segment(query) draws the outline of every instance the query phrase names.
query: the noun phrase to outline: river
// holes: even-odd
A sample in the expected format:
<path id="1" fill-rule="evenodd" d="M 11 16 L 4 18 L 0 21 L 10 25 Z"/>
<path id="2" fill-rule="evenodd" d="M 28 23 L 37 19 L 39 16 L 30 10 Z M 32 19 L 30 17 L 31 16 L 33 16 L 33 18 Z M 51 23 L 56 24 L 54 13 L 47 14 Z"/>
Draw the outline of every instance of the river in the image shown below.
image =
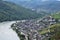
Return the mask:
<path id="1" fill-rule="evenodd" d="M 0 23 L 0 40 L 20 40 L 16 33 L 16 32 L 11 29 L 11 24 L 14 23 L 15 23 L 15 21 L 12 21 L 8 22 L 4 22 Z"/>

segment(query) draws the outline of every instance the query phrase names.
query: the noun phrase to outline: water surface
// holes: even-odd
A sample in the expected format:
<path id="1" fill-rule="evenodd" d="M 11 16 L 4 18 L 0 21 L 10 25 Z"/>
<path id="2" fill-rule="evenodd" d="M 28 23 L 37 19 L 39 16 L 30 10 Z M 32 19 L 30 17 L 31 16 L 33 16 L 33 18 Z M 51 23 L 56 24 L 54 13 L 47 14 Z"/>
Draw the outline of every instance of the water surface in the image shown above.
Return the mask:
<path id="1" fill-rule="evenodd" d="M 19 40 L 18 36 L 17 36 L 16 32 L 11 29 L 11 24 L 15 22 L 16 21 L 13 21 L 9 22 L 4 22 L 0 23 L 0 40 Z"/>

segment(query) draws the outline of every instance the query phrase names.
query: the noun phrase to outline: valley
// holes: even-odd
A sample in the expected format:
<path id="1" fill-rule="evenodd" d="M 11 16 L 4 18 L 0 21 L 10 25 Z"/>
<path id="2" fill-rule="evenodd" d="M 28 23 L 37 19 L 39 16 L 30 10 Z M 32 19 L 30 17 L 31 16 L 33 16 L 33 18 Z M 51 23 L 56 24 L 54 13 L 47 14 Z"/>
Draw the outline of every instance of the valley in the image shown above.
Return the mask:
<path id="1" fill-rule="evenodd" d="M 0 0 L 0 40 L 60 40 L 60 0 Z"/>

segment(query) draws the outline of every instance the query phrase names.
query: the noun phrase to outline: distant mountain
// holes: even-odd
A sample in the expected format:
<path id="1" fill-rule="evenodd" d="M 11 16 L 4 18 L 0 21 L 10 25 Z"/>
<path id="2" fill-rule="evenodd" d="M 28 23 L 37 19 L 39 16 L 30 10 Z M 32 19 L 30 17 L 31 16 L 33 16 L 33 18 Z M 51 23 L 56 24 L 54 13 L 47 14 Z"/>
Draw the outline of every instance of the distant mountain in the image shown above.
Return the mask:
<path id="1" fill-rule="evenodd" d="M 54 13 L 60 11 L 60 1 L 56 0 L 34 0 L 26 1 L 28 0 L 23 1 L 25 0 L 21 1 L 18 0 L 14 1 L 10 1 L 15 3 L 17 3 L 15 4 L 22 5 L 24 7 L 31 9 L 35 9 L 36 11 L 40 11 L 39 12 L 44 10 L 49 13 Z"/>
<path id="2" fill-rule="evenodd" d="M 43 0 L 7 0 L 5 1 L 13 2 L 20 5 L 28 7 L 32 7 L 32 6 L 40 4 L 40 2 Z"/>
<path id="3" fill-rule="evenodd" d="M 18 20 L 29 19 L 33 19 L 41 17 L 43 15 L 38 14 L 35 12 L 29 9 L 27 9 L 21 6 L 19 6 L 11 2 L 1 1 L 0 2 L 0 23 L 1 21 L 5 21 Z"/>
<path id="4" fill-rule="evenodd" d="M 41 2 L 43 3 L 35 7 L 38 11 L 38 7 L 40 9 L 46 10 L 48 12 L 54 13 L 60 11 L 60 1 L 49 1 L 45 2 Z"/>

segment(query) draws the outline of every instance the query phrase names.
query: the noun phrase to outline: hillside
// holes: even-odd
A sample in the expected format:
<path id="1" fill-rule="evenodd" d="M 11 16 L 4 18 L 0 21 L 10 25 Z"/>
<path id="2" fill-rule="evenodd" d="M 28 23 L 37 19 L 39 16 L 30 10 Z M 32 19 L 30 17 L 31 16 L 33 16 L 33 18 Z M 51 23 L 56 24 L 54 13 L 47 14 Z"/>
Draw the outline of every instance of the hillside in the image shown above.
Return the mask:
<path id="1" fill-rule="evenodd" d="M 56 19 L 60 19 L 60 12 L 57 13 L 52 15 L 52 17 L 54 17 Z"/>
<path id="2" fill-rule="evenodd" d="M 53 33 L 52 37 L 51 35 L 51 40 L 60 40 L 60 23 L 58 24 L 53 25 L 55 26 L 51 26 L 54 28 L 51 28 L 51 31 L 54 30 Z"/>
<path id="3" fill-rule="evenodd" d="M 33 19 L 43 16 L 39 14 L 36 14 L 36 12 L 32 11 L 29 9 L 27 9 L 23 7 L 17 5 L 13 3 L 4 1 L 0 1 L 0 22 L 3 21 L 7 21 L 16 20 L 29 19 Z"/>
<path id="4" fill-rule="evenodd" d="M 27 8 L 34 9 L 37 11 L 41 10 L 42 12 L 44 10 L 49 13 L 54 13 L 60 11 L 60 1 L 54 0 L 43 1 L 41 0 L 36 0 L 26 1 L 22 1 L 16 0 L 18 1 L 10 1 L 15 3 L 17 3 L 15 4 L 21 5 Z"/>
<path id="5" fill-rule="evenodd" d="M 48 37 L 50 37 L 50 40 L 59 40 L 60 38 L 60 23 L 52 25 L 51 25 L 47 28 L 43 29 L 40 33 L 40 34 L 45 35 L 45 34 L 49 34 Z M 47 40 L 47 36 L 46 38 L 43 40 Z"/>
<path id="6" fill-rule="evenodd" d="M 51 12 L 55 13 L 56 12 L 60 11 L 60 1 L 49 1 L 45 2 L 42 2 L 42 4 L 37 6 L 37 8 L 40 8 L 48 11 Z"/>
<path id="7" fill-rule="evenodd" d="M 43 29 L 40 31 L 38 32 L 42 35 L 46 35 L 46 38 L 45 36 L 44 40 L 48 40 L 47 37 L 49 37 L 50 40 L 60 40 L 60 12 L 57 13 L 52 15 L 53 19 L 55 19 L 55 21 L 56 23 L 48 26 L 48 27 Z M 52 22 L 53 24 L 53 21 Z M 48 33 L 48 36 L 47 35 Z"/>

